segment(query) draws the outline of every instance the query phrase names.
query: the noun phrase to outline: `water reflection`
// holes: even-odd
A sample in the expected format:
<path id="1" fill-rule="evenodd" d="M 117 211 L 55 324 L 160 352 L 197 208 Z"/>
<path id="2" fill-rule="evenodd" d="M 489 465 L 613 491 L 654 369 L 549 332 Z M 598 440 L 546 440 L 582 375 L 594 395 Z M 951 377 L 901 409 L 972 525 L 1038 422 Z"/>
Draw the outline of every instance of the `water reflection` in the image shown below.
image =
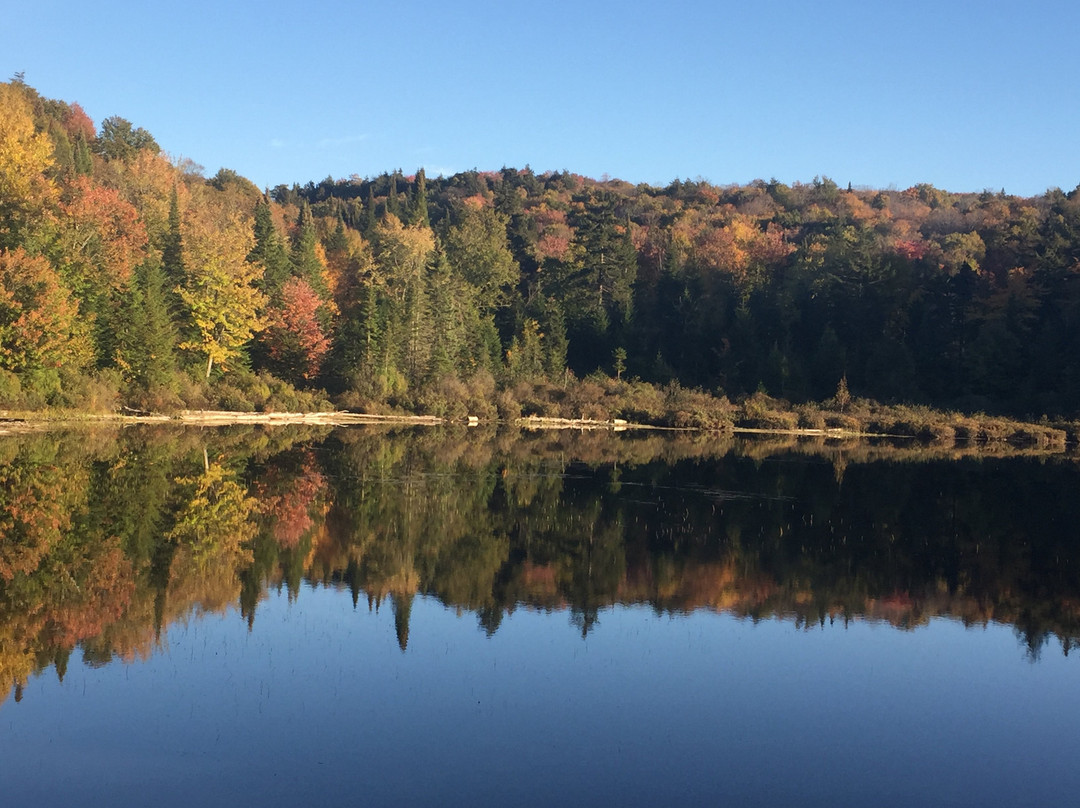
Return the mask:
<path id="1" fill-rule="evenodd" d="M 0 444 L 0 699 L 19 695 L 30 676 L 52 667 L 62 679 L 74 649 L 90 664 L 149 658 L 172 627 L 195 616 L 237 609 L 254 631 L 270 589 L 298 598 L 305 584 L 350 589 L 354 605 L 391 610 L 399 647 L 407 650 L 414 599 L 420 594 L 474 615 L 489 636 L 517 609 L 568 612 L 574 630 L 588 636 L 614 605 L 647 605 L 660 614 L 709 609 L 755 619 L 778 617 L 802 625 L 873 619 L 907 630 L 943 614 L 969 624 L 1012 624 L 1034 659 L 1051 642 L 1068 654 L 1080 635 L 1080 506 L 1076 460 L 1028 452 L 1001 459 L 949 448 L 644 435 L 472 432 L 429 429 L 259 429 L 193 430 L 140 428 L 9 437 Z"/>

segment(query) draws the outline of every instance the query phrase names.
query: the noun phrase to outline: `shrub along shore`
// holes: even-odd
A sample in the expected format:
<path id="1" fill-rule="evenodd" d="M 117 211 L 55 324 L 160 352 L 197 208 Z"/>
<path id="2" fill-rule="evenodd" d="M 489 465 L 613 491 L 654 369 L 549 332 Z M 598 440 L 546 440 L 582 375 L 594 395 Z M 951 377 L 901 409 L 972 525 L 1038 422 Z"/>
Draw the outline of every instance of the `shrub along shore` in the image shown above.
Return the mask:
<path id="1" fill-rule="evenodd" d="M 760 392 L 731 401 L 727 396 L 670 384 L 663 386 L 595 374 L 580 380 L 568 377 L 559 385 L 540 378 L 497 390 L 491 377 L 462 383 L 455 379 L 434 388 L 409 410 L 393 403 L 356 400 L 347 396 L 333 400 L 321 391 L 294 391 L 284 383 L 268 384 L 265 378 L 253 377 L 246 386 L 216 387 L 216 395 L 199 396 L 192 407 L 165 408 L 159 411 L 136 410 L 107 401 L 86 409 L 0 410 L 0 434 L 43 428 L 53 424 L 110 420 L 125 423 L 175 423 L 200 425 L 308 423 L 334 426 L 367 423 L 446 424 L 514 423 L 528 429 L 663 429 L 728 433 L 776 433 L 834 438 L 893 437 L 938 444 L 1010 445 L 1056 450 L 1080 443 L 1080 422 L 1043 419 L 1027 421 L 980 413 L 962 413 L 915 405 L 887 404 L 850 396 L 842 383 L 833 399 L 796 405 Z"/>

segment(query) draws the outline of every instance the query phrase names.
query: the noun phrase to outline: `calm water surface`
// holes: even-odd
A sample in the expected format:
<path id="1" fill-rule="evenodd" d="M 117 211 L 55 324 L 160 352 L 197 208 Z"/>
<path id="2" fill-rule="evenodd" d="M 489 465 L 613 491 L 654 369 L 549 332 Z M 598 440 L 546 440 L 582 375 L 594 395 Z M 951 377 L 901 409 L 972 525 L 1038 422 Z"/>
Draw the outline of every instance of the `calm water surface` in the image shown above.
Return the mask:
<path id="1" fill-rule="evenodd" d="M 349 805 L 1053 805 L 1071 803 L 1078 790 L 1080 583 L 1076 460 L 1038 456 L 979 459 L 954 452 L 858 446 L 726 442 L 612 435 L 480 435 L 439 431 L 146 431 L 11 438 L 0 450 L 0 674 L 9 684 L 0 708 L 0 789 L 6 805 L 301 805 L 327 802 Z"/>

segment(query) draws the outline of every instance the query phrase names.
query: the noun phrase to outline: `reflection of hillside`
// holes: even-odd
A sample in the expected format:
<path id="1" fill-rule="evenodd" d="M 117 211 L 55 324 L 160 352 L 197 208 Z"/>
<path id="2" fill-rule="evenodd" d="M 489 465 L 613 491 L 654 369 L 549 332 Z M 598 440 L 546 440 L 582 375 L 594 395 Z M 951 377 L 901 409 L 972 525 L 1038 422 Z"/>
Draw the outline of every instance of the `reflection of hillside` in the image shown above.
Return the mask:
<path id="1" fill-rule="evenodd" d="M 379 598 L 418 591 L 436 596 L 452 607 L 476 611 L 483 626 L 494 631 L 502 614 L 520 605 L 574 611 L 587 627 L 598 610 L 619 603 L 646 603 L 661 611 L 682 612 L 707 608 L 753 617 L 779 616 L 805 623 L 854 618 L 880 620 L 899 627 L 916 627 L 934 615 L 950 615 L 972 624 L 996 621 L 1015 624 L 1035 646 L 1050 632 L 1068 640 L 1080 634 L 1080 615 L 1074 607 L 1080 582 L 1060 572 L 1078 551 L 1064 514 L 1033 518 L 1032 507 L 1041 495 L 1067 503 L 1074 466 L 1030 464 L 1018 452 L 1019 474 L 982 463 L 964 450 L 784 441 L 711 443 L 698 437 L 685 441 L 653 435 L 626 441 L 599 434 L 543 433 L 493 447 L 487 466 L 421 440 L 381 449 L 357 437 L 342 457 L 353 471 L 343 471 L 327 537 L 309 574 L 314 581 L 345 584 Z M 448 466 L 433 459 L 436 450 L 456 459 Z"/>
<path id="2" fill-rule="evenodd" d="M 668 573 L 659 585 L 653 569 L 632 569 L 619 586 L 615 596 L 608 605 L 649 605 L 662 613 L 687 613 L 706 609 L 752 619 L 778 618 L 793 620 L 798 626 L 860 620 L 888 623 L 898 629 L 912 629 L 927 623 L 931 617 L 952 617 L 968 625 L 985 625 L 992 622 L 1013 625 L 1022 630 L 1032 629 L 1035 633 L 1026 637 L 1037 646 L 1051 633 L 1059 636 L 1067 653 L 1080 636 L 1080 601 L 1064 601 L 1038 615 L 1031 613 L 1031 603 L 995 602 L 964 592 L 950 593 L 942 582 L 922 592 L 898 592 L 875 597 L 848 591 L 823 592 L 779 582 L 762 573 L 741 576 L 737 562 L 696 565 L 675 578 Z M 526 566 L 521 573 L 518 603 L 530 608 L 569 610 L 575 606 L 558 583 L 558 572 L 550 567 Z"/>
<path id="3" fill-rule="evenodd" d="M 172 625 L 202 614 L 237 609 L 253 626 L 268 585 L 298 595 L 303 581 L 351 588 L 354 598 L 391 605 L 401 647 L 407 644 L 412 599 L 418 593 L 437 597 L 452 608 L 473 612 L 488 633 L 515 607 L 567 611 L 582 632 L 590 631 L 601 611 L 617 604 L 646 604 L 665 614 L 707 609 L 753 618 L 780 617 L 803 625 L 865 618 L 908 629 L 944 614 L 974 625 L 993 621 L 1014 625 L 1035 652 L 1052 635 L 1068 648 L 1080 632 L 1080 507 L 1073 497 L 1078 469 L 1071 458 L 1020 451 L 1003 463 L 960 449 L 777 438 L 747 441 L 696 434 L 571 432 L 518 433 L 422 429 L 245 429 L 231 430 L 138 430 L 26 436 L 0 443 L 0 681 L 22 683 L 35 672 L 53 666 L 62 675 L 74 647 L 94 664 L 147 657 Z"/>
<path id="4" fill-rule="evenodd" d="M 16 694 L 29 675 L 53 664 L 62 678 L 69 653 L 78 645 L 90 664 L 145 658 L 159 645 L 164 628 L 191 615 L 234 608 L 241 592 L 238 563 L 247 564 L 255 525 L 249 520 L 253 505 L 239 472 L 247 466 L 245 458 L 279 454 L 292 438 L 246 430 L 137 430 L 120 433 L 87 431 L 36 435 L 5 441 L 0 502 L 0 555 L 16 560 L 0 578 L 0 680 L 16 683 Z"/>

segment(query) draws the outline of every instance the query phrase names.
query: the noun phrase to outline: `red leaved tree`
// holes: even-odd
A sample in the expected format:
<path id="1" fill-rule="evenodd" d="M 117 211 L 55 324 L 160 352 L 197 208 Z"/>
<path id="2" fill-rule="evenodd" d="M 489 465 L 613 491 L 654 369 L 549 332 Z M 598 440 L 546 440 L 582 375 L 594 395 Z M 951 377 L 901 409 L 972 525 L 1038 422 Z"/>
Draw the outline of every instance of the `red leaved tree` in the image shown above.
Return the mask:
<path id="1" fill-rule="evenodd" d="M 272 307 L 268 313 L 266 329 L 263 333 L 263 340 L 268 353 L 274 364 L 276 372 L 284 378 L 294 381 L 300 378 L 311 379 L 317 376 L 331 344 L 320 321 L 319 312 L 322 302 L 317 294 L 306 281 L 295 277 L 289 279 L 282 288 L 280 303 Z"/>

